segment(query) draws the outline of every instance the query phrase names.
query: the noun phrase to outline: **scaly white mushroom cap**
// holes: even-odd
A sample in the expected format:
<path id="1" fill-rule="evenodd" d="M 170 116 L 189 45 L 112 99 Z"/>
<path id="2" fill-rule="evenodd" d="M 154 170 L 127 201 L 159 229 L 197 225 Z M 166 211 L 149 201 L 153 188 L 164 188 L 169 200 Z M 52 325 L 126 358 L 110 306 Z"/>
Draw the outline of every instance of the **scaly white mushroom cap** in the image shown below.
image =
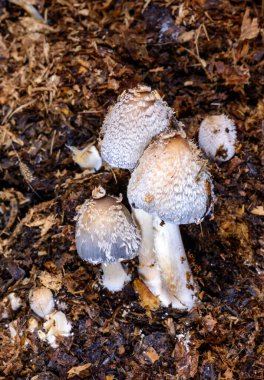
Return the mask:
<path id="1" fill-rule="evenodd" d="M 119 261 L 132 259 L 137 255 L 140 244 L 140 237 L 139 232 L 133 221 L 129 212 L 117 199 L 109 196 L 95 200 L 87 200 L 82 206 L 78 214 L 76 229 L 76 240 L 77 252 L 82 259 L 94 264 L 109 264 Z"/>
<path id="2" fill-rule="evenodd" d="M 178 225 L 199 222 L 211 209 L 213 196 L 211 178 L 207 170 L 205 161 L 200 159 L 200 150 L 192 143 L 183 138 L 178 132 L 172 131 L 161 133 L 149 146 L 145 151 L 131 176 L 128 188 L 128 198 L 131 205 L 136 208 L 142 209 L 150 214 L 157 216 L 166 222 L 170 222 Z"/>
<path id="3" fill-rule="evenodd" d="M 144 86 L 137 86 L 137 87 L 126 91 L 119 97 L 117 102 L 109 111 L 105 118 L 101 131 L 103 138 L 101 148 L 101 154 L 103 159 L 109 164 L 114 167 L 132 170 L 141 156 L 144 150 L 153 137 L 170 126 L 174 113 L 172 109 L 163 101 L 156 90 L 152 91 L 150 87 Z"/>
<path id="4" fill-rule="evenodd" d="M 235 153 L 235 148 L 236 138 L 237 134 L 235 125 L 233 121 L 223 114 L 220 115 L 208 116 L 202 122 L 200 126 L 198 139 L 200 148 L 204 151 L 207 156 L 217 161 L 222 162 L 227 161 L 232 158 Z"/>

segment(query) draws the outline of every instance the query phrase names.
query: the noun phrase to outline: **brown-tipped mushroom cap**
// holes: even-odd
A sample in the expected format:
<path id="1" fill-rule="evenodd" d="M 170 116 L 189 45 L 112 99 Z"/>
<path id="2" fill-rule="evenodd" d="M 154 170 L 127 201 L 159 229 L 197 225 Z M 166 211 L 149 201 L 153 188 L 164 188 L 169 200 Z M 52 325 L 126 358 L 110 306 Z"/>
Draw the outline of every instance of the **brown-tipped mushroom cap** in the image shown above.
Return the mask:
<path id="1" fill-rule="evenodd" d="M 160 97 L 157 91 L 152 91 L 148 86 L 139 86 L 135 88 L 125 91 L 119 98 L 117 102 L 109 111 L 105 118 L 101 131 L 103 138 L 101 148 L 102 158 L 109 164 L 114 167 L 132 170 L 141 156 L 144 150 L 154 136 L 169 127 L 174 116 L 174 112 Z"/>
<path id="2" fill-rule="evenodd" d="M 140 236 L 128 210 L 115 198 L 109 196 L 96 200 L 89 200 L 84 203 L 79 211 L 76 228 L 76 240 L 77 252 L 82 259 L 94 264 L 109 264 L 118 261 L 126 260 L 134 258 L 138 252 L 140 241 Z"/>
<path id="3" fill-rule="evenodd" d="M 211 209 L 213 196 L 211 178 L 206 168 L 205 161 L 201 160 L 199 149 L 192 143 L 183 138 L 180 134 L 174 131 L 161 133 L 149 146 L 145 151 L 131 177 L 128 188 L 128 198 L 130 203 L 133 207 L 142 209 L 150 214 L 155 215 L 167 222 L 178 224 L 187 224 L 197 222 L 202 219 Z"/>

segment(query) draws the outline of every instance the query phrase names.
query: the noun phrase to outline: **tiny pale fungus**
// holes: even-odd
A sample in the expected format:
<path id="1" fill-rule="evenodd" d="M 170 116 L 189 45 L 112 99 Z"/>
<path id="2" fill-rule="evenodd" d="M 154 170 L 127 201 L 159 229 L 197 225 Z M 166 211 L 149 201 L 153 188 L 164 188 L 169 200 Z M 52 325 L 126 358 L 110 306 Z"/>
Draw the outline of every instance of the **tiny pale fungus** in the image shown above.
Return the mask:
<path id="1" fill-rule="evenodd" d="M 140 159 L 138 164 L 131 176 L 128 188 L 128 199 L 134 211 L 135 217 L 142 229 L 142 243 L 139 256 L 141 266 L 140 271 L 146 284 L 154 294 L 158 295 L 164 307 L 170 304 L 175 308 L 191 310 L 195 301 L 195 286 L 183 245 L 179 228 L 180 224 L 198 223 L 211 211 L 213 195 L 211 177 L 207 170 L 205 161 L 200 158 L 200 151 L 194 144 L 188 141 L 176 131 L 162 132 L 147 148 Z M 152 246 L 154 240 L 154 247 L 156 266 L 151 255 Z M 157 266 L 161 274 L 156 276 L 157 272 Z"/>
<path id="2" fill-rule="evenodd" d="M 88 145 L 88 146 L 82 149 L 81 150 L 73 146 L 67 146 L 71 151 L 73 156 L 73 160 L 83 169 L 89 169 L 93 171 L 96 171 L 100 169 L 102 165 L 102 159 L 97 149 L 94 145 Z"/>
<path id="3" fill-rule="evenodd" d="M 54 310 L 54 300 L 53 295 L 50 289 L 44 287 L 40 287 L 32 290 L 29 295 L 29 300 L 30 306 L 34 313 L 43 318 Z"/>
<path id="4" fill-rule="evenodd" d="M 199 129 L 199 133 L 198 138 L 200 147 L 205 153 L 208 157 L 219 162 L 224 162 L 230 160 L 234 156 L 235 152 L 236 136 L 237 138 L 236 128 L 234 122 L 224 114 L 219 115 L 214 115 L 206 117 L 202 122 Z"/>
<path id="5" fill-rule="evenodd" d="M 102 264 L 103 274 L 102 281 L 104 287 L 111 291 L 119 291 L 129 279 L 129 277 L 120 262 L 124 260 L 129 260 L 135 257 L 138 253 L 140 242 L 140 237 L 138 229 L 134 224 L 129 211 L 114 197 L 107 196 L 99 199 L 92 199 L 85 202 L 80 209 L 77 217 L 76 234 L 76 245 L 79 256 L 84 260 L 94 264 Z"/>
<path id="6" fill-rule="evenodd" d="M 144 86 L 137 86 L 137 87 L 123 92 L 116 103 L 111 107 L 106 116 L 101 131 L 102 138 L 101 151 L 102 157 L 107 163 L 113 167 L 132 170 L 143 153 L 144 150 L 154 136 L 171 126 L 175 118 L 173 110 L 161 98 L 156 90 L 152 91 L 150 87 Z"/>

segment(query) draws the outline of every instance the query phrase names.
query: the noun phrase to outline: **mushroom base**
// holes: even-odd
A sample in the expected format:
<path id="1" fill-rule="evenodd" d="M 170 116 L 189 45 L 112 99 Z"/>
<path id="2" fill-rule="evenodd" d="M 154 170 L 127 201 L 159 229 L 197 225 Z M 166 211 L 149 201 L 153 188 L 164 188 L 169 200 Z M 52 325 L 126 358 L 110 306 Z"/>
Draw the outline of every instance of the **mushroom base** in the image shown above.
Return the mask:
<path id="1" fill-rule="evenodd" d="M 103 264 L 102 267 L 103 272 L 102 281 L 102 285 L 110 291 L 113 292 L 121 291 L 126 283 L 130 281 L 130 277 L 126 272 L 120 262 L 115 262 L 111 264 Z"/>
<path id="2" fill-rule="evenodd" d="M 181 237 L 179 226 L 171 223 L 164 223 L 160 218 L 155 217 L 153 222 L 154 230 L 154 248 L 157 264 L 160 270 L 162 281 L 162 289 L 159 295 L 161 302 L 164 306 L 172 305 L 173 308 L 191 310 L 195 303 L 195 294 L 193 278 L 191 272 L 187 259 Z"/>

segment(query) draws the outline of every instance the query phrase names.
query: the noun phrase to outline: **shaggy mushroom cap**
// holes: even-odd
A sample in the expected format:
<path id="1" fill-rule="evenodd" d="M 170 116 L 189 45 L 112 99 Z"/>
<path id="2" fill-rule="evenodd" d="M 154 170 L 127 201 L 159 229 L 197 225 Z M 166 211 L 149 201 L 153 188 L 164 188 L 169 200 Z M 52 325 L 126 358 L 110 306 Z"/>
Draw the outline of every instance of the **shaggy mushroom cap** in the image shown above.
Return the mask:
<path id="1" fill-rule="evenodd" d="M 78 214 L 76 229 L 76 240 L 77 252 L 82 259 L 94 264 L 109 264 L 119 261 L 132 259 L 137 255 L 140 244 L 140 237 L 139 232 L 133 221 L 129 212 L 117 199 L 109 196 L 95 200 L 93 199 L 85 201 Z"/>
<path id="2" fill-rule="evenodd" d="M 109 164 L 114 167 L 132 170 L 141 156 L 144 150 L 154 136 L 169 127 L 174 116 L 173 110 L 163 101 L 156 90 L 152 91 L 150 87 L 144 86 L 137 86 L 137 87 L 126 91 L 119 97 L 117 103 L 110 109 L 105 118 L 101 131 L 103 138 L 101 148 L 101 154 L 103 159 Z"/>
<path id="3" fill-rule="evenodd" d="M 131 177 L 128 188 L 128 198 L 132 207 L 141 209 L 165 221 L 180 225 L 181 224 L 197 223 L 205 217 L 211 210 L 213 195 L 211 179 L 210 175 L 207 170 L 205 161 L 200 158 L 200 150 L 192 143 L 183 138 L 180 134 L 174 131 L 161 133 L 149 146 L 145 151 Z"/>
<path id="4" fill-rule="evenodd" d="M 236 133 L 236 128 L 234 122 L 223 114 L 219 115 L 210 116 L 206 117 L 202 122 L 200 126 L 198 139 L 200 148 L 204 151 L 207 156 L 211 158 L 220 162 L 227 161 L 232 158 L 235 153 Z"/>

